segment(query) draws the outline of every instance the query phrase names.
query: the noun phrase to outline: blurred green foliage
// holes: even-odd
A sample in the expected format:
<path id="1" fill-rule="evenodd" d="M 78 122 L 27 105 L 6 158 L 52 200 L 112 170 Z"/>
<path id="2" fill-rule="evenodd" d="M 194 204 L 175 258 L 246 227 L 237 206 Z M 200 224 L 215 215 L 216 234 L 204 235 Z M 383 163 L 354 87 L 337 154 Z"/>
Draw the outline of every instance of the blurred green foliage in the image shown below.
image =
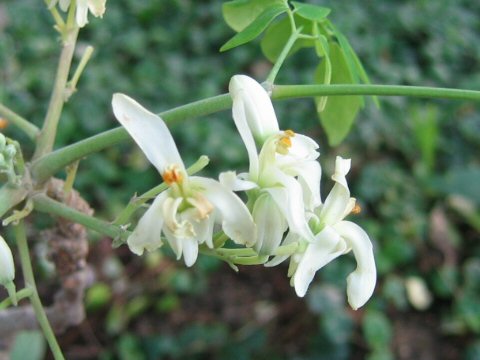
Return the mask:
<path id="1" fill-rule="evenodd" d="M 329 180 L 336 154 L 352 158 L 351 189 L 364 209 L 358 220 L 374 240 L 379 274 L 377 290 L 365 309 L 354 313 L 345 307 L 345 276 L 355 267 L 351 258 L 341 259 L 320 271 L 304 302 L 305 313 L 278 322 L 284 332 L 293 331 L 298 317 L 304 325 L 302 332 L 294 335 L 304 345 L 289 348 L 274 338 L 275 330 L 260 321 L 246 324 L 247 330 L 224 319 L 195 320 L 175 332 L 159 325 L 140 326 L 153 317 L 160 321 L 185 312 L 201 312 L 203 308 L 186 308 L 185 298 L 217 300 L 208 283 L 228 269 L 203 257 L 193 270 L 168 262 L 168 269 L 161 268 L 167 258 L 134 258 L 128 254 L 110 252 L 104 256 L 115 262 L 116 271 L 106 270 L 102 259 L 101 282 L 88 293 L 89 318 L 97 318 L 104 359 L 213 358 L 245 359 L 254 358 L 336 359 L 361 358 L 368 353 L 370 359 L 412 359 L 430 351 L 433 357 L 448 359 L 477 359 L 480 355 L 480 244 L 479 240 L 480 114 L 477 104 L 449 101 L 396 98 L 382 98 L 380 111 L 368 101 L 346 141 L 331 149 L 318 125 L 313 100 L 292 100 L 275 103 L 281 127 L 312 135 L 320 144 L 325 193 L 333 185 Z M 260 51 L 260 41 L 219 54 L 218 50 L 233 34 L 222 20 L 221 2 L 184 0 L 162 1 L 110 0 L 103 20 L 90 18 L 91 24 L 81 33 L 77 62 L 85 45 L 94 44 L 96 51 L 62 116 L 57 147 L 117 126 L 109 109 L 112 92 L 126 92 L 157 113 L 187 102 L 225 92 L 230 76 L 245 72 L 262 81 L 270 68 Z M 332 9 L 329 19 L 346 35 L 374 83 L 480 88 L 480 3 L 466 0 L 411 1 L 309 1 Z M 39 125 L 47 105 L 57 59 L 59 45 L 43 1 L 19 0 L 0 3 L 0 101 Z M 123 144 L 81 161 L 76 186 L 101 214 L 111 219 L 135 192 L 143 192 L 157 184 L 160 178 L 135 146 Z M 227 111 L 174 126 L 172 131 L 187 165 L 205 153 L 213 160 L 207 170 L 211 176 L 229 168 L 246 169 L 246 152 Z M 288 59 L 277 79 L 278 83 L 313 83 L 317 58 L 309 51 L 301 50 Z M 405 291 L 405 277 L 413 275 L 423 278 L 435 301 L 423 312 L 412 309 Z M 13 129 L 8 129 L 9 134 L 29 142 Z M 268 299 L 280 306 L 288 299 Z M 286 282 L 286 268 L 278 267 Z M 252 290 L 261 296 L 262 285 Z"/>

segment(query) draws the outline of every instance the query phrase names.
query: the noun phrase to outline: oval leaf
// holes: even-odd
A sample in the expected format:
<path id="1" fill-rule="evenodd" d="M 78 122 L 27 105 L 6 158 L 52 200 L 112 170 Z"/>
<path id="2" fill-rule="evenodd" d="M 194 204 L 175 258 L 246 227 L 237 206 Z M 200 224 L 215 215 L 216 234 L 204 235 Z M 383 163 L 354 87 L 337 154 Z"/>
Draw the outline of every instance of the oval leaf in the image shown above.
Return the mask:
<path id="1" fill-rule="evenodd" d="M 284 4 L 283 0 L 237 0 L 225 2 L 222 6 L 222 13 L 225 21 L 231 28 L 237 32 L 244 30 L 249 25 L 266 9 L 275 4 Z"/>
<path id="2" fill-rule="evenodd" d="M 297 2 L 292 2 L 295 9 L 295 13 L 301 17 L 313 21 L 321 21 L 327 17 L 331 13 L 331 9 L 325 7 Z"/>
<path id="3" fill-rule="evenodd" d="M 320 109 L 324 106 L 323 110 L 319 114 L 322 125 L 328 137 L 329 144 L 333 146 L 339 144 L 348 134 L 355 118 L 361 106 L 362 101 L 360 96 L 329 96 L 326 105 L 324 97 L 319 97 L 315 99 L 318 108 Z M 337 43 L 330 43 L 331 80 L 330 78 L 330 84 L 349 84 L 353 83 L 353 78 L 350 72 L 344 53 Z M 325 77 L 326 66 L 321 63 L 314 78 L 323 84 Z"/>
<path id="4" fill-rule="evenodd" d="M 254 39 L 264 31 L 268 26 L 275 18 L 283 13 L 287 10 L 284 5 L 279 5 L 275 4 L 270 7 L 266 9 L 251 23 L 243 30 L 237 34 L 221 47 L 219 51 L 223 52 L 246 43 Z"/>

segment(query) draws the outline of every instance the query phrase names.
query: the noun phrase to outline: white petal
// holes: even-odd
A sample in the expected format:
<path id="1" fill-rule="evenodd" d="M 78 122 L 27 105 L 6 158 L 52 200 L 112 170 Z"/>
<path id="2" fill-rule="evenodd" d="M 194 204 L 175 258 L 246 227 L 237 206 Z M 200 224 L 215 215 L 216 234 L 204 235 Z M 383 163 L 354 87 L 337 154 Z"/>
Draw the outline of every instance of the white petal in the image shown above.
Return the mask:
<path id="1" fill-rule="evenodd" d="M 311 211 L 321 205 L 320 187 L 321 171 L 321 167 L 318 161 L 312 160 L 314 161 L 298 162 L 286 168 L 282 168 L 286 174 L 298 177 L 298 180 L 302 187 L 303 191 L 305 206 L 306 209 Z"/>
<path id="2" fill-rule="evenodd" d="M 269 193 L 264 193 L 259 196 L 255 202 L 252 213 L 254 221 L 257 227 L 257 240 L 254 247 L 255 251 L 260 255 L 273 255 L 280 244 L 284 233 L 287 229 L 287 223 L 285 217 L 276 204 Z"/>
<path id="3" fill-rule="evenodd" d="M 183 244 L 183 254 L 185 265 L 188 267 L 190 267 L 195 263 L 198 256 L 198 243 L 196 239 L 194 238 L 186 238 L 182 240 Z"/>
<path id="4" fill-rule="evenodd" d="M 350 168 L 350 159 L 343 159 L 337 156 L 335 168 L 335 172 L 332 176 L 332 178 L 336 183 L 326 199 L 320 214 L 320 220 L 326 224 L 332 225 L 342 220 L 345 215 L 346 209 L 351 205 L 350 198 L 350 193 L 345 177 Z"/>
<path id="5" fill-rule="evenodd" d="M 267 188 L 263 189 L 269 192 L 279 208 L 283 213 L 287 220 L 290 230 L 291 231 L 299 235 L 306 240 L 311 241 L 316 240 L 308 225 L 307 216 L 305 210 L 301 185 L 292 177 L 286 175 L 277 170 L 274 177 L 282 186 Z"/>
<path id="6" fill-rule="evenodd" d="M 77 0 L 76 17 L 76 21 L 79 27 L 84 27 L 88 22 L 88 7 L 87 0 Z"/>
<path id="7" fill-rule="evenodd" d="M 138 255 L 142 255 L 145 250 L 152 251 L 162 246 L 163 243 L 161 239 L 161 231 L 163 226 L 162 207 L 164 202 L 168 195 L 168 192 L 163 192 L 157 196 L 152 204 L 139 221 L 135 229 L 127 240 L 127 244 L 132 252 Z"/>
<path id="8" fill-rule="evenodd" d="M 12 253 L 9 247 L 1 235 L 0 238 L 0 285 L 6 285 L 14 279 L 15 275 L 15 270 Z"/>
<path id="9" fill-rule="evenodd" d="M 245 191 L 253 189 L 259 187 L 256 183 L 246 180 L 241 179 L 237 176 L 235 171 L 228 171 L 220 173 L 219 178 L 220 183 L 227 188 L 232 191 Z"/>
<path id="10" fill-rule="evenodd" d="M 59 1 L 59 5 L 61 9 L 61 10 L 66 11 L 67 11 L 70 5 L 71 1 L 72 0 L 61 0 Z M 56 1 L 53 2 L 56 3 Z"/>
<path id="11" fill-rule="evenodd" d="M 371 296 L 374 290 L 376 282 L 376 269 L 372 245 L 368 236 L 364 230 L 354 223 L 349 221 L 341 221 L 333 227 L 346 242 L 348 246 L 352 248 L 357 264 L 357 268 L 347 277 L 347 291 L 348 301 L 351 307 L 355 310 L 364 305 Z"/>
<path id="12" fill-rule="evenodd" d="M 106 7 L 105 8 L 106 0 L 88 0 L 88 6 L 91 13 L 96 17 L 102 17 L 105 11 Z"/>
<path id="13" fill-rule="evenodd" d="M 271 100 L 267 92 L 260 84 L 250 77 L 243 75 L 236 75 L 231 78 L 229 86 L 229 90 L 234 103 L 240 103 L 243 105 L 247 123 L 254 137 L 258 140 L 260 144 L 264 142 L 267 137 L 279 131 L 278 123 Z"/>
<path id="14" fill-rule="evenodd" d="M 158 116 L 150 112 L 144 108 L 134 100 L 125 95 L 117 93 L 113 95 L 112 103 L 113 111 L 118 121 L 122 124 L 145 154 L 149 160 L 158 170 L 162 175 L 168 165 L 175 165 L 179 166 L 180 170 L 185 171 L 184 165 L 172 136 L 163 120 Z"/>
<path id="15" fill-rule="evenodd" d="M 303 297 L 307 292 L 309 285 L 312 281 L 316 272 L 324 266 L 340 255 L 343 254 L 346 248 L 345 244 L 335 230 L 328 226 L 317 235 L 316 236 L 316 241 L 309 244 L 300 261 L 293 277 L 293 281 L 296 293 L 299 297 Z"/>
<path id="16" fill-rule="evenodd" d="M 317 143 L 314 140 L 307 136 L 299 134 L 295 134 L 291 139 L 292 145 L 288 152 L 288 156 L 295 159 L 300 160 L 314 160 L 319 157 L 319 153 L 317 150 L 319 147 Z"/>
<path id="17" fill-rule="evenodd" d="M 214 206 L 221 218 L 223 231 L 236 243 L 251 246 L 256 242 L 256 228 L 250 213 L 245 205 L 238 196 L 215 180 L 202 177 L 190 177 L 191 185 L 200 187 L 202 193 Z"/>
<path id="18" fill-rule="evenodd" d="M 234 99 L 232 109 L 232 114 L 235 124 L 240 135 L 246 147 L 249 159 L 249 173 L 252 180 L 256 181 L 258 176 L 259 167 L 257 150 L 253 136 L 251 131 L 248 125 L 244 105 L 242 99 Z"/>

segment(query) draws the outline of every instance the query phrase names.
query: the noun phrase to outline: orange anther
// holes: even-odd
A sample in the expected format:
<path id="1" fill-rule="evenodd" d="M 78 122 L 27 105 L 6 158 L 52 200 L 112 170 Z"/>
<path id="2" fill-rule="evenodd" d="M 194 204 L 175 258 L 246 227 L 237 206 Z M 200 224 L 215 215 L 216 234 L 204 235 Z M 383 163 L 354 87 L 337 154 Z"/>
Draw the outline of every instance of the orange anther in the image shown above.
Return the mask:
<path id="1" fill-rule="evenodd" d="M 0 129 L 4 129 L 8 127 L 9 123 L 7 119 L 3 118 L 0 117 Z"/>
<path id="2" fill-rule="evenodd" d="M 355 215 L 360 214 L 362 210 L 360 205 L 359 204 L 355 204 L 355 205 L 351 211 L 351 214 Z"/>
<path id="3" fill-rule="evenodd" d="M 167 169 L 162 175 L 163 181 L 169 185 L 171 185 L 175 183 L 181 183 L 183 180 L 183 176 L 182 174 L 176 166 L 172 166 Z"/>

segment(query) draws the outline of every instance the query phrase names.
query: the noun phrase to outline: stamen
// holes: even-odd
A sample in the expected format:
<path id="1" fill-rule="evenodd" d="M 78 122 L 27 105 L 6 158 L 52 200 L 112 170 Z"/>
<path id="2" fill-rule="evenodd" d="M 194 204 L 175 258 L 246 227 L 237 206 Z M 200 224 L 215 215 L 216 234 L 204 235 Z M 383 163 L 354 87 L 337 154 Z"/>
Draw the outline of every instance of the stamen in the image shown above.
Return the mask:
<path id="1" fill-rule="evenodd" d="M 351 211 L 351 214 L 355 215 L 360 214 L 362 210 L 360 205 L 357 202 Z"/>
<path id="2" fill-rule="evenodd" d="M 291 130 L 285 130 L 283 136 L 281 136 L 277 143 L 276 150 L 276 152 L 283 155 L 287 155 L 290 148 L 292 147 L 292 143 L 291 138 L 295 136 L 295 133 Z"/>
<path id="3" fill-rule="evenodd" d="M 7 119 L 0 117 L 0 129 L 2 129 L 2 130 L 7 128 L 9 124 Z"/>
<path id="4" fill-rule="evenodd" d="M 177 165 L 172 165 L 168 167 L 162 175 L 163 181 L 169 185 L 175 184 L 174 183 L 178 184 L 182 183 L 183 179 L 183 175 L 181 171 L 179 169 Z"/>

